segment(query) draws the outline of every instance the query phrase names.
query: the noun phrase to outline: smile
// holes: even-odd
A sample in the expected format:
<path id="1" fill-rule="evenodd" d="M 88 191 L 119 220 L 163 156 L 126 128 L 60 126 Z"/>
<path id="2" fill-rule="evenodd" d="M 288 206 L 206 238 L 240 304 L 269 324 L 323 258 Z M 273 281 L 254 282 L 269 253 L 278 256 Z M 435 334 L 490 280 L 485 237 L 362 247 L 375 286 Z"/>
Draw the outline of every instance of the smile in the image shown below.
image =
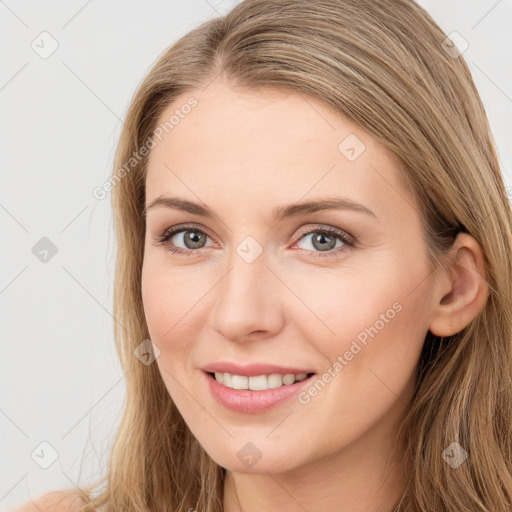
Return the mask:
<path id="1" fill-rule="evenodd" d="M 213 398 L 225 408 L 238 413 L 253 414 L 263 413 L 273 408 L 283 404 L 306 388 L 311 385 L 311 380 L 315 377 L 316 373 L 286 374 L 277 374 L 250 376 L 236 375 L 219 372 L 208 372 L 202 371 L 207 386 Z M 222 379 L 222 383 L 216 379 Z"/>
<path id="2" fill-rule="evenodd" d="M 221 372 L 215 372 L 210 374 L 215 378 L 217 382 L 232 389 L 247 389 L 256 391 L 261 390 L 273 389 L 287 385 L 291 385 L 295 383 L 303 380 L 312 375 L 307 373 L 293 374 L 280 374 L 276 373 L 268 375 L 251 376 L 239 375 Z"/>

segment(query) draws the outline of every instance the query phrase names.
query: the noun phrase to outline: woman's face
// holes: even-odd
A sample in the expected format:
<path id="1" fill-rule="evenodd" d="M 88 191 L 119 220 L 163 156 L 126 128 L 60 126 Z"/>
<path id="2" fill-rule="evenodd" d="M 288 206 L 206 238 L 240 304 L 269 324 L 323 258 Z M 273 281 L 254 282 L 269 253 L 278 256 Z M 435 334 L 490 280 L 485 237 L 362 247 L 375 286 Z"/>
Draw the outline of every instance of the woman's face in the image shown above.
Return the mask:
<path id="1" fill-rule="evenodd" d="M 151 339 L 161 352 L 156 361 L 167 389 L 194 435 L 214 460 L 225 468 L 246 473 L 283 472 L 348 451 L 362 442 L 368 449 L 392 438 L 408 406 L 423 341 L 429 327 L 429 314 L 432 301 L 432 276 L 422 232 L 422 221 L 410 192 L 400 181 L 398 163 L 390 153 L 367 133 L 317 100 L 279 91 L 237 92 L 222 83 L 180 97 L 164 111 L 159 122 L 173 121 L 153 139 L 146 184 L 146 233 L 142 283 L 143 304 Z M 223 363 L 242 366 L 223 370 L 241 377 L 222 377 L 227 385 L 219 384 L 204 370 Z M 315 373 L 305 379 L 278 387 L 286 374 Z M 327 201 L 340 201 L 336 207 L 300 206 Z M 148 207 L 158 198 L 172 198 L 174 202 L 164 202 Z M 159 245 L 171 227 L 179 229 Z M 266 390 L 228 388 L 233 387 L 271 387 Z"/>

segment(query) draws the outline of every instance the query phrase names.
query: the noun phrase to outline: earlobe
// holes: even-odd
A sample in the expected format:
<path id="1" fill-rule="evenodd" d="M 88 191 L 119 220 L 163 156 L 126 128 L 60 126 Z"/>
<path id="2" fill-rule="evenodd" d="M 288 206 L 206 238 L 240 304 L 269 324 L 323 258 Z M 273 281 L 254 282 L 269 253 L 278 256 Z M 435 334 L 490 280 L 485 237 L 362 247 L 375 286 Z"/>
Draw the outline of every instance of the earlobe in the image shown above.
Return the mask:
<path id="1" fill-rule="evenodd" d="M 465 328 L 480 312 L 484 307 L 489 294 L 484 256 L 481 247 L 474 237 L 466 233 L 458 233 L 448 256 L 448 267 L 445 274 L 439 278 L 434 298 L 434 308 L 431 315 L 429 330 L 436 336 L 445 337 L 453 335 Z"/>

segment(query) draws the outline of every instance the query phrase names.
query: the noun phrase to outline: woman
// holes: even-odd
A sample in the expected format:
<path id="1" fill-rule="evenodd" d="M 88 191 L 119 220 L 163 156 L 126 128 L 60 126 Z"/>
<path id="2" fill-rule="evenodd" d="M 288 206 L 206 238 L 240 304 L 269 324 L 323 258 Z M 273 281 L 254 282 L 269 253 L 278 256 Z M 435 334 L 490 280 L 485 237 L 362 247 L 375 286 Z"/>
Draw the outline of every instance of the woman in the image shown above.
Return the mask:
<path id="1" fill-rule="evenodd" d="M 206 22 L 180 39 L 160 57 L 133 97 L 118 147 L 111 184 L 118 246 L 115 296 L 116 340 L 127 383 L 126 406 L 104 479 L 75 495 L 50 494 L 38 504 L 40 509 L 94 511 L 179 511 L 220 512 L 281 510 L 506 512 L 512 509 L 512 417 L 511 214 L 487 117 L 464 60 L 425 11 L 411 0 L 246 0 L 223 17 Z"/>

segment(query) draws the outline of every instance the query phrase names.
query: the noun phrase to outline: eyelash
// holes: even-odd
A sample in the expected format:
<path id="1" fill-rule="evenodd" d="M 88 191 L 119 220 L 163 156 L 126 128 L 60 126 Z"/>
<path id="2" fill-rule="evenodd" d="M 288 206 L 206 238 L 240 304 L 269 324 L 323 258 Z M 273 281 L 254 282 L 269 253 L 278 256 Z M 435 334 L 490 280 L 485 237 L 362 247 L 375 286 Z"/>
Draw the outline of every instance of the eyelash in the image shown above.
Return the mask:
<path id="1" fill-rule="evenodd" d="M 336 255 L 348 248 L 354 248 L 356 244 L 353 236 L 347 234 L 339 229 L 332 227 L 318 227 L 302 233 L 295 243 L 301 240 L 305 237 L 313 233 L 320 234 L 333 235 L 337 237 L 343 242 L 344 246 L 326 251 L 312 251 L 305 249 L 299 249 L 316 255 L 313 257 L 327 257 Z M 168 246 L 167 242 L 176 234 L 185 231 L 193 231 L 204 235 L 209 236 L 205 231 L 201 229 L 196 225 L 192 224 L 173 227 L 165 231 L 163 235 L 155 239 L 156 243 L 165 247 L 172 253 L 186 256 L 198 251 L 198 249 L 185 249 L 172 246 Z"/>

